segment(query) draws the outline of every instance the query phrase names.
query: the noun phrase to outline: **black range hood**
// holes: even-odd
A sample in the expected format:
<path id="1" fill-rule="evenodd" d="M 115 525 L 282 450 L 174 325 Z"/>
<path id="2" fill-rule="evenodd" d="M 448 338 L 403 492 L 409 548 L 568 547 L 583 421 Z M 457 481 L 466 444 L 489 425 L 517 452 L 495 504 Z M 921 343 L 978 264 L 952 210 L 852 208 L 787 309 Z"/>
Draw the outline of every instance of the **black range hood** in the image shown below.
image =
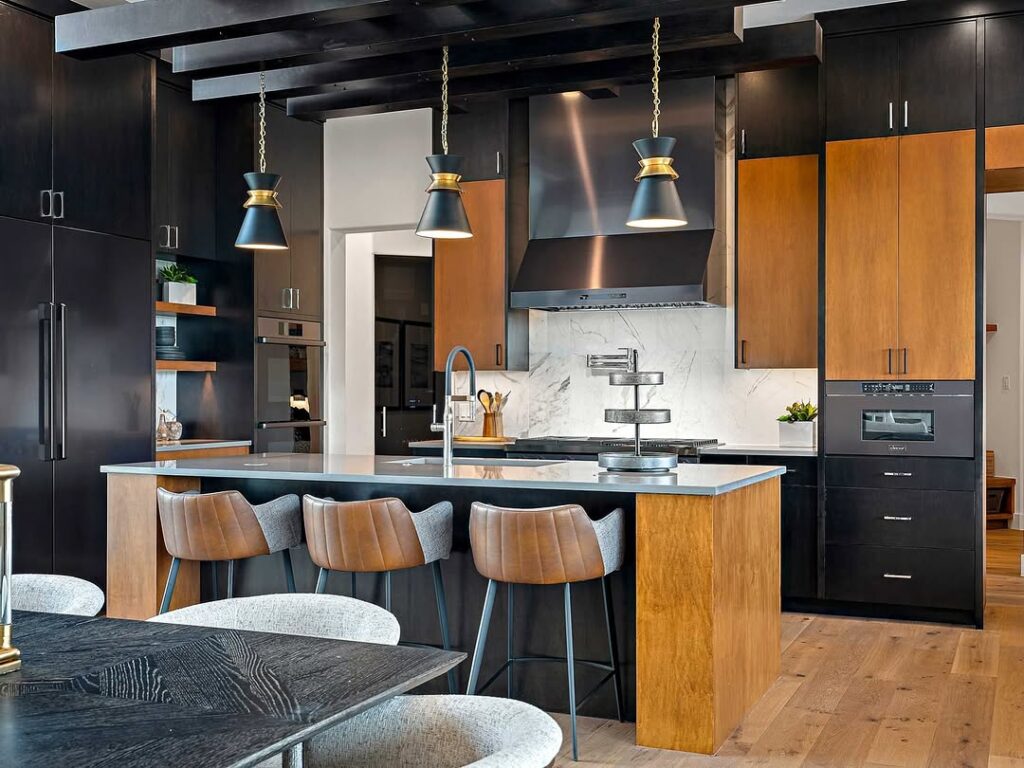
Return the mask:
<path id="1" fill-rule="evenodd" d="M 530 98 L 530 239 L 511 287 L 512 308 L 556 310 L 699 306 L 715 306 L 724 297 L 725 237 L 716 224 L 724 219 L 725 129 L 724 88 L 711 77 L 663 83 L 661 134 L 676 137 L 675 166 L 681 175 L 677 184 L 688 221 L 687 227 L 655 232 L 628 228 L 625 224 L 635 185 L 633 178 L 638 169 L 631 143 L 650 125 L 650 90 L 648 86 L 624 87 L 616 98 L 592 100 L 580 94 L 557 94 Z"/>
<path id="2" fill-rule="evenodd" d="M 565 309 L 602 309 L 671 306 L 706 306 L 704 285 L 707 264 L 716 234 L 714 230 L 679 230 L 681 231 L 535 240 L 530 242 L 512 292 L 512 307 L 554 310 Z"/>

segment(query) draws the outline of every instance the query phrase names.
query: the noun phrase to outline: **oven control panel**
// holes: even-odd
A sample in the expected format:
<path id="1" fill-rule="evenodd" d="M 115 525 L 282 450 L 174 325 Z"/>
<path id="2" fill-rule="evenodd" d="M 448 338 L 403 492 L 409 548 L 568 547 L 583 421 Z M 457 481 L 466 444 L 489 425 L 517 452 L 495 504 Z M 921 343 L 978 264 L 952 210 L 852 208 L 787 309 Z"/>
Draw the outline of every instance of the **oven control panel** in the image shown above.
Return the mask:
<path id="1" fill-rule="evenodd" d="M 935 390 L 935 386 L 934 382 L 865 382 L 861 384 L 861 391 L 865 394 L 934 394 Z"/>

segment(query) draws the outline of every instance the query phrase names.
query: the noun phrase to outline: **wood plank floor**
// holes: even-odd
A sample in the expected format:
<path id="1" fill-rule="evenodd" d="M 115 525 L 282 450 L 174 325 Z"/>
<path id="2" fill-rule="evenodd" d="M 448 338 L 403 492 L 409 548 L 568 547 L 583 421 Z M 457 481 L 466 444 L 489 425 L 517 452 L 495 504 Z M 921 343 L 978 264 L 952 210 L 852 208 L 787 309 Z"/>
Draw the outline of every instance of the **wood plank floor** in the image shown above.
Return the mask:
<path id="1" fill-rule="evenodd" d="M 556 766 L 646 766 L 652 768 L 724 768 L 728 766 L 862 766 L 872 768 L 915 766 L 943 768 L 1024 768 L 1024 579 L 1020 575 L 1021 531 L 989 531 L 988 594 L 985 629 L 788 614 L 783 616 L 782 675 L 751 711 L 716 756 L 706 757 L 635 747 L 633 725 L 589 718 L 580 718 L 580 763 L 571 761 L 567 716 L 556 715 L 565 733 L 564 748 Z"/>

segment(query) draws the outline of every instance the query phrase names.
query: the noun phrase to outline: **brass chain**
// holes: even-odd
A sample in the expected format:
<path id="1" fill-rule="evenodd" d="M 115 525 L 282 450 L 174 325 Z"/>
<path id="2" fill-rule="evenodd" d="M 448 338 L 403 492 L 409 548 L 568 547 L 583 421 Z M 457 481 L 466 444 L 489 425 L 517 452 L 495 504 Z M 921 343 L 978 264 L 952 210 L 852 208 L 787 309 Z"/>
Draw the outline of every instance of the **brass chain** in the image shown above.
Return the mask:
<path id="1" fill-rule="evenodd" d="M 653 103 L 654 107 L 652 125 L 652 134 L 655 139 L 659 136 L 660 98 L 660 84 L 659 80 L 660 70 L 660 17 L 655 17 L 654 22 L 652 39 L 653 61 L 652 91 L 653 95 Z"/>
<path id="2" fill-rule="evenodd" d="M 443 45 L 442 70 L 442 109 L 441 138 L 443 153 L 448 155 L 448 85 L 449 75 L 448 71 L 449 59 L 449 47 Z"/>
<path id="3" fill-rule="evenodd" d="M 259 167 L 260 173 L 265 173 L 266 169 L 266 138 L 265 115 L 265 73 L 260 71 L 259 84 Z"/>

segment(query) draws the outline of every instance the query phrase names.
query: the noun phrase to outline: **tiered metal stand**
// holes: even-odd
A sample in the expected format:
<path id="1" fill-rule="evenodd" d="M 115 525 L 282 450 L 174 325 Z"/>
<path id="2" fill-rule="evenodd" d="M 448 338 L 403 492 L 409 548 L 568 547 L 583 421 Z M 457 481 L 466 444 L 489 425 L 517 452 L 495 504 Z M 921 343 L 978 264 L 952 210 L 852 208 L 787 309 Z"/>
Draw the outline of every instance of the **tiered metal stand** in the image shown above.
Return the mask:
<path id="1" fill-rule="evenodd" d="M 659 386 L 664 384 L 664 372 L 638 372 L 638 354 L 636 349 L 627 349 L 622 356 L 604 356 L 600 367 L 611 369 L 608 382 L 612 386 L 631 386 L 634 392 L 634 407 L 630 409 L 605 409 L 605 422 L 616 424 L 633 424 L 635 431 L 635 444 L 633 452 L 612 452 L 599 454 L 598 462 L 601 467 L 615 472 L 666 472 L 678 466 L 678 457 L 676 453 L 642 451 L 641 425 L 670 423 L 671 413 L 669 409 L 640 409 L 640 386 Z"/>

